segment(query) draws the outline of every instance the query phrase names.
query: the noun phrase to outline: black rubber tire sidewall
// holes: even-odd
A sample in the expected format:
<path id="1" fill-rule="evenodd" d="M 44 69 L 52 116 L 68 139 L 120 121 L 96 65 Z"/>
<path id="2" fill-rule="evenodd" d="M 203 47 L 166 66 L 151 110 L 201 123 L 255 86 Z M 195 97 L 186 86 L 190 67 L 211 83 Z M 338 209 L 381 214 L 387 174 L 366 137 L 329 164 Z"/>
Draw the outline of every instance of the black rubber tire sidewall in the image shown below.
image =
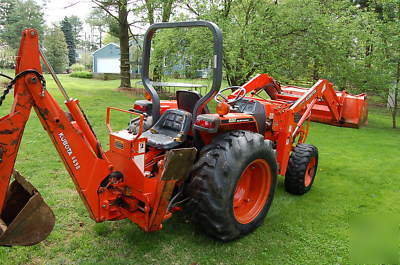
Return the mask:
<path id="1" fill-rule="evenodd" d="M 204 147 L 196 164 L 192 173 L 192 179 L 188 187 L 188 193 L 192 197 L 191 204 L 191 208 L 193 220 L 196 223 L 208 234 L 223 241 L 230 241 L 241 237 L 251 232 L 261 224 L 265 217 L 272 203 L 277 181 L 277 165 L 275 155 L 270 141 L 265 141 L 261 135 L 252 132 L 244 131 L 234 131 L 219 136 L 213 140 L 211 144 Z M 270 167 L 271 173 L 271 181 L 269 195 L 263 208 L 256 218 L 249 223 L 245 224 L 239 223 L 234 216 L 233 207 L 233 198 L 236 185 L 239 180 L 242 173 L 249 163 L 257 159 L 264 159 Z M 214 161 L 212 157 L 216 157 L 218 153 L 218 158 Z"/>
<path id="2" fill-rule="evenodd" d="M 309 192 L 314 182 L 317 171 L 318 165 L 318 148 L 310 144 L 298 144 L 294 149 L 290 157 L 286 174 L 285 175 L 285 190 L 290 193 L 296 195 L 302 195 Z M 316 161 L 314 175 L 311 182 L 308 186 L 305 186 L 304 181 L 305 176 L 307 167 L 313 157 L 315 157 Z"/>

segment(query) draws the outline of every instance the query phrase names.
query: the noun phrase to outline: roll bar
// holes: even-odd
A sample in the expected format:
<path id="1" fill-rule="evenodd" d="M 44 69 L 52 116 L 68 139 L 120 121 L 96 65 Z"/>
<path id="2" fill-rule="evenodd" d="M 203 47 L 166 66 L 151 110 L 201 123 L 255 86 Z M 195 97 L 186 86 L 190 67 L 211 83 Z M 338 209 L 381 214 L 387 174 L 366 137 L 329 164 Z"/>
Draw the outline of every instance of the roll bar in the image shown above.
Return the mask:
<path id="1" fill-rule="evenodd" d="M 193 114 L 193 120 L 195 120 L 197 115 L 200 114 L 203 109 L 210 100 L 216 95 L 220 88 L 222 79 L 222 63 L 223 49 L 222 32 L 216 24 L 206 21 L 190 21 L 186 22 L 169 22 L 152 24 L 145 33 L 144 38 L 143 54 L 141 75 L 143 84 L 146 90 L 150 94 L 153 103 L 152 110 L 153 124 L 160 118 L 160 99 L 149 78 L 149 69 L 151 49 L 151 41 L 154 36 L 154 34 L 158 29 L 175 28 L 207 27 L 212 31 L 214 43 L 213 70 L 213 81 L 211 90 L 196 103 Z"/>

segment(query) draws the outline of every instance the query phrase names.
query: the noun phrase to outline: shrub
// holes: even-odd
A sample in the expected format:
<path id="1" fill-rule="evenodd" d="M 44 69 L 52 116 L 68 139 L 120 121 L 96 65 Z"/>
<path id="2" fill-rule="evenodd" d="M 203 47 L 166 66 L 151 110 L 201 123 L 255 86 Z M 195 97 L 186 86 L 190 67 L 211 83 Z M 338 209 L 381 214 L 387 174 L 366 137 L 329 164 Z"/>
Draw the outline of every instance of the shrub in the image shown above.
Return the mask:
<path id="1" fill-rule="evenodd" d="M 89 79 L 93 78 L 93 74 L 91 72 L 83 71 L 77 71 L 79 72 L 74 72 L 69 75 L 72 77 L 81 78 L 85 78 Z"/>
<path id="2" fill-rule="evenodd" d="M 73 73 L 74 72 L 81 72 L 85 71 L 85 66 L 81 64 L 76 63 L 76 64 L 71 65 L 71 67 L 70 67 Z"/>

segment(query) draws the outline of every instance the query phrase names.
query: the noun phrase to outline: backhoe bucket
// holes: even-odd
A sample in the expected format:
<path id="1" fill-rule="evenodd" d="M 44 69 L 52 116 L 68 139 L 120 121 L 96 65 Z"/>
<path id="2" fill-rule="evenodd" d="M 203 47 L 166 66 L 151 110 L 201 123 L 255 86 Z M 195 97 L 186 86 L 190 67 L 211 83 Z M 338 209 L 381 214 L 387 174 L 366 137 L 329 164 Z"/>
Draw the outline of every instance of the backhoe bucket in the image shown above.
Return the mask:
<path id="1" fill-rule="evenodd" d="M 22 176 L 15 170 L 13 174 L 15 179 L 9 187 L 5 205 L 0 217 L 0 246 L 27 246 L 36 244 L 42 241 L 49 235 L 53 228 L 55 223 L 55 218 L 53 213 L 49 206 L 44 201 L 39 192 Z"/>

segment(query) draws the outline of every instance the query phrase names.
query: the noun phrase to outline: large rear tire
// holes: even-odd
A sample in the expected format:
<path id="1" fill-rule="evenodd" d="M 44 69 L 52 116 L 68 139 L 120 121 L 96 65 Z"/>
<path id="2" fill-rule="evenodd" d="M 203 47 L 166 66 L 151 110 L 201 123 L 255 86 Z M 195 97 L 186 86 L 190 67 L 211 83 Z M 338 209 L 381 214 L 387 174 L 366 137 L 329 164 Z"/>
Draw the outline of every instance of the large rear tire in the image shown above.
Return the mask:
<path id="1" fill-rule="evenodd" d="M 275 155 L 270 141 L 265 141 L 262 135 L 247 131 L 232 131 L 216 137 L 211 143 L 203 148 L 199 158 L 192 170 L 192 177 L 187 189 L 187 193 L 191 198 L 189 206 L 192 216 L 193 222 L 197 224 L 209 235 L 223 241 L 230 241 L 241 237 L 251 232 L 261 225 L 272 203 L 277 181 L 277 165 Z"/>
<path id="2" fill-rule="evenodd" d="M 311 188 L 313 184 L 317 170 L 318 162 L 318 148 L 310 144 L 298 144 L 294 149 L 291 155 L 289 160 L 288 167 L 285 177 L 285 187 L 286 191 L 292 194 L 298 195 L 302 195 L 308 192 Z"/>

